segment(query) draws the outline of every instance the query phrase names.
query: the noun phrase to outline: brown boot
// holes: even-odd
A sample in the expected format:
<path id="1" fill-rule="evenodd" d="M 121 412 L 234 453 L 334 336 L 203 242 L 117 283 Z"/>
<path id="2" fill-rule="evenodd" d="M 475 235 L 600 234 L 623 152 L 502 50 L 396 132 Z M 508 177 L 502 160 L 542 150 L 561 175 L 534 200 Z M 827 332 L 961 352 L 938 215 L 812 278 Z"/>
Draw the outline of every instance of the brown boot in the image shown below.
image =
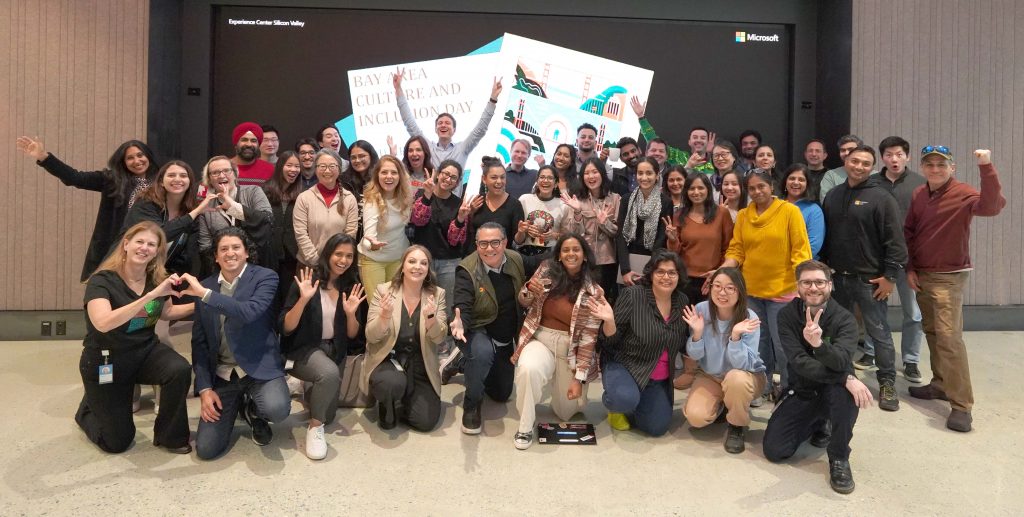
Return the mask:
<path id="1" fill-rule="evenodd" d="M 683 356 L 684 364 L 683 373 L 676 377 L 673 382 L 674 388 L 678 390 L 686 390 L 693 384 L 698 365 L 698 362 L 685 355 Z"/>
<path id="2" fill-rule="evenodd" d="M 911 397 L 926 400 L 939 400 L 948 401 L 948 399 L 944 392 L 940 389 L 931 384 L 928 384 L 923 386 L 911 386 L 908 390 Z"/>

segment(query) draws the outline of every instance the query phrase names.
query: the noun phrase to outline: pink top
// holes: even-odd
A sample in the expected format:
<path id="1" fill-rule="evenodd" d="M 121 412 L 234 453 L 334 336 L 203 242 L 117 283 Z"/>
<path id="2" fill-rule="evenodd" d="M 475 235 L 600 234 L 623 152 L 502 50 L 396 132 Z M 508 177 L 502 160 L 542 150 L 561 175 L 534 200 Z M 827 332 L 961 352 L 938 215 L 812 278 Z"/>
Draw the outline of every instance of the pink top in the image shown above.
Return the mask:
<path id="1" fill-rule="evenodd" d="M 670 376 L 668 352 L 666 348 L 661 354 L 655 367 L 650 376 L 650 380 L 655 381 L 661 381 L 666 379 Z M 667 324 L 668 318 L 664 318 Z"/>

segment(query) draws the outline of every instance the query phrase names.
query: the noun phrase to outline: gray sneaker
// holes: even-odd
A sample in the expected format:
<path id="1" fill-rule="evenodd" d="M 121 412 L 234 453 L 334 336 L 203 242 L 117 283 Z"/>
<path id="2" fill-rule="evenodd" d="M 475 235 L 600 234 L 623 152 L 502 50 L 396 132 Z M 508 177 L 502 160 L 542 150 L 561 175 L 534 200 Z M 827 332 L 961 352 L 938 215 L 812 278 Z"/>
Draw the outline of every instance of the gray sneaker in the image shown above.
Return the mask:
<path id="1" fill-rule="evenodd" d="M 919 368 L 917 364 L 913 363 L 904 363 L 904 376 L 909 382 L 913 383 L 918 384 L 923 382 L 923 378 Z"/>

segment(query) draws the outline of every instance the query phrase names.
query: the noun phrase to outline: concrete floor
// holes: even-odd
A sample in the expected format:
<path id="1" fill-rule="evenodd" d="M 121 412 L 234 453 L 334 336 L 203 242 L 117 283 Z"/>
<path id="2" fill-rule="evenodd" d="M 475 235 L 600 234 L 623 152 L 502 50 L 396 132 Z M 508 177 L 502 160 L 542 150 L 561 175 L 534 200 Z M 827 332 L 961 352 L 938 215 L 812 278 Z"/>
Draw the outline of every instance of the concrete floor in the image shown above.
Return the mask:
<path id="1" fill-rule="evenodd" d="M 568 510 L 580 515 L 694 515 L 736 513 L 766 515 L 1017 515 L 1024 502 L 1020 469 L 1024 466 L 1021 395 L 1024 391 L 1019 365 L 1024 363 L 1024 332 L 975 332 L 968 334 L 977 403 L 973 432 L 965 435 L 945 430 L 946 404 L 908 399 L 905 379 L 898 378 L 901 411 L 889 414 L 874 408 L 862 412 L 855 433 L 851 462 L 858 488 L 846 497 L 829 489 L 825 452 L 805 444 L 790 462 L 778 466 L 765 461 L 759 444 L 770 413 L 770 403 L 755 411 L 744 454 L 730 455 L 723 451 L 724 423 L 695 431 L 685 424 L 679 410 L 685 395 L 677 391 L 675 422 L 669 435 L 657 439 L 610 431 L 600 401 L 600 384 L 592 385 L 585 419 L 597 424 L 597 446 L 534 446 L 523 453 L 511 445 L 518 415 L 513 405 L 486 404 L 484 434 L 473 438 L 459 433 L 463 385 L 446 385 L 441 398 L 446 405 L 443 424 L 430 434 L 411 433 L 401 426 L 390 434 L 377 429 L 375 410 L 339 410 L 338 423 L 329 428 L 327 460 L 312 463 L 300 451 L 307 415 L 297 401 L 287 422 L 274 426 L 275 440 L 263 449 L 252 443 L 243 423 L 236 426 L 237 440 L 228 455 L 209 463 L 152 447 L 153 410 L 150 389 L 144 389 L 135 445 L 122 455 L 105 454 L 86 440 L 71 418 L 82 394 L 77 368 L 80 342 L 0 342 L 0 404 L 6 414 L 0 426 L 1 515 L 63 515 L 266 515 L 324 514 L 329 515 L 536 515 Z M 189 399 L 191 427 L 197 426 L 198 399 Z M 187 336 L 179 334 L 172 339 L 177 348 L 187 352 Z M 537 412 L 541 422 L 555 419 L 543 405 Z"/>

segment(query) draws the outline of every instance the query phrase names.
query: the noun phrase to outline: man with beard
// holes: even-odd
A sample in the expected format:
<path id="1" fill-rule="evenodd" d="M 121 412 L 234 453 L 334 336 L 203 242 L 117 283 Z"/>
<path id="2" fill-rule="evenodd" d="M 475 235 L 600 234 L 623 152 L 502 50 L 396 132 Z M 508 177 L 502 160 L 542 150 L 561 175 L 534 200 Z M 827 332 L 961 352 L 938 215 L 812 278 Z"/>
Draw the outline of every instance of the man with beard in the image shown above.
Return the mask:
<path id="1" fill-rule="evenodd" d="M 828 155 L 825 150 L 824 142 L 820 139 L 815 138 L 809 141 L 805 147 L 804 157 L 807 168 L 807 197 L 820 203 L 821 199 L 820 194 L 820 184 L 827 170 L 823 164 Z"/>
<path id="2" fill-rule="evenodd" d="M 619 139 L 616 146 L 621 150 L 621 160 L 625 163 L 625 167 L 617 168 L 612 170 L 611 185 L 611 190 L 623 197 L 628 197 L 631 192 L 636 189 L 637 185 L 636 172 L 636 167 L 641 157 L 641 153 L 636 140 L 631 137 L 626 136 Z"/>
<path id="3" fill-rule="evenodd" d="M 789 362 L 789 385 L 768 422 L 763 439 L 763 448 L 766 460 L 780 462 L 792 456 L 803 442 L 809 440 L 814 447 L 827 448 L 831 486 L 837 493 L 848 494 L 855 488 L 849 461 L 852 432 L 860 409 L 867 409 L 873 400 L 870 391 L 853 373 L 852 357 L 857 341 L 857 324 L 852 314 L 831 298 L 832 283 L 830 267 L 820 262 L 808 259 L 796 267 L 798 297 L 781 310 L 778 316 L 779 335 Z"/>
<path id="4" fill-rule="evenodd" d="M 260 158 L 260 147 L 264 133 L 260 126 L 252 122 L 243 122 L 235 127 L 232 132 L 232 141 L 234 146 L 235 156 L 230 159 L 238 167 L 238 185 L 260 185 L 272 177 L 275 167 L 270 163 Z"/>
<path id="5" fill-rule="evenodd" d="M 749 129 L 742 132 L 739 139 L 740 145 L 740 160 L 737 161 L 734 167 L 737 171 L 745 175 L 747 173 L 755 167 L 754 161 L 756 150 L 761 144 L 762 140 L 761 135 L 757 130 Z"/>
<path id="6" fill-rule="evenodd" d="M 839 159 L 844 163 L 837 168 L 827 171 L 823 177 L 819 186 L 819 201 L 823 203 L 828 192 L 838 185 L 845 183 L 847 179 L 847 174 L 845 166 L 846 156 L 854 149 L 864 144 L 862 139 L 856 135 L 851 134 L 840 137 L 837 143 Z"/>
<path id="7" fill-rule="evenodd" d="M 318 179 L 315 173 L 315 156 L 319 148 L 317 142 L 313 139 L 308 137 L 299 140 L 295 146 L 295 150 L 298 155 L 300 163 L 300 177 L 299 179 L 302 183 L 302 190 L 306 190 L 312 187 L 318 183 Z"/>
<path id="8" fill-rule="evenodd" d="M 596 156 L 595 152 L 597 144 L 597 131 L 595 127 L 588 123 L 583 123 L 578 127 L 576 145 L 577 149 L 576 170 L 580 171 L 587 159 Z"/>

